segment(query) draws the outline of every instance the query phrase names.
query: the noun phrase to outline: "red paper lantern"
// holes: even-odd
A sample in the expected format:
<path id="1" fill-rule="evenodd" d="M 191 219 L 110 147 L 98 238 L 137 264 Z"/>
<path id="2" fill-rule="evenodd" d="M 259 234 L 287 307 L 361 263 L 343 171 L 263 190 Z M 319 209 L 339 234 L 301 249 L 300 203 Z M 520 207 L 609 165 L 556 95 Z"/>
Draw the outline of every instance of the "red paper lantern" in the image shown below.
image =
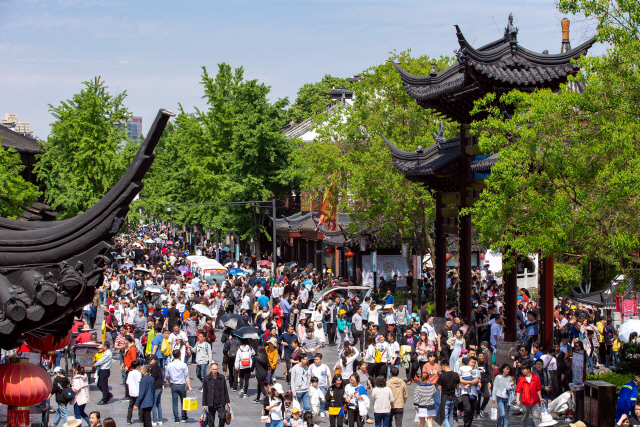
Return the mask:
<path id="1" fill-rule="evenodd" d="M 29 359 L 23 358 L 11 358 L 8 363 L 0 365 L 0 402 L 8 406 L 7 423 L 8 426 L 26 426 L 30 424 L 29 419 L 29 406 L 38 404 L 48 398 L 51 392 L 52 386 L 52 381 L 50 376 L 43 368 L 29 363 Z"/>
<path id="2" fill-rule="evenodd" d="M 446 259 L 449 260 L 450 256 L 450 254 L 446 254 Z"/>
<path id="3" fill-rule="evenodd" d="M 25 334 L 25 341 L 31 348 L 37 351 L 41 354 L 41 362 L 43 366 L 53 366 L 55 359 L 57 350 L 60 350 L 66 347 L 70 344 L 72 336 L 71 330 L 69 330 L 67 335 L 61 339 L 57 339 L 51 335 L 47 335 L 43 338 L 39 338 L 29 334 Z"/>
<path id="4" fill-rule="evenodd" d="M 345 253 L 345 257 L 349 259 L 354 257 L 355 256 L 355 252 L 354 254 L 353 252 L 349 250 L 349 251 Z"/>
<path id="5" fill-rule="evenodd" d="M 326 250 L 326 251 L 328 254 L 332 254 L 336 251 L 334 247 L 328 247 Z"/>
<path id="6" fill-rule="evenodd" d="M 480 254 L 480 259 L 484 259 L 485 258 L 485 254 L 483 253 Z"/>

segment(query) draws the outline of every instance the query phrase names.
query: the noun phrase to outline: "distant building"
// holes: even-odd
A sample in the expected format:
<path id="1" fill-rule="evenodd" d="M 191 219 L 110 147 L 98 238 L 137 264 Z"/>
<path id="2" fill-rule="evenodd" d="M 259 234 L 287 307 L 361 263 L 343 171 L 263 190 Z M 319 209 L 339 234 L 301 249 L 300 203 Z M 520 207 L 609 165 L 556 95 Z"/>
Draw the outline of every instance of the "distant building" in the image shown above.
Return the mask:
<path id="1" fill-rule="evenodd" d="M 17 115 L 9 113 L 4 115 L 0 123 L 1 124 L 6 127 L 17 133 L 27 136 L 31 137 L 32 133 L 30 130 L 30 123 L 23 121 L 17 121 Z"/>
<path id="2" fill-rule="evenodd" d="M 142 138 L 142 117 L 132 116 L 126 123 L 126 128 L 129 134 L 128 135 L 133 141 L 137 143 L 141 142 Z M 125 128 L 124 123 L 118 123 L 118 128 Z M 125 145 L 121 143 L 121 146 Z"/>

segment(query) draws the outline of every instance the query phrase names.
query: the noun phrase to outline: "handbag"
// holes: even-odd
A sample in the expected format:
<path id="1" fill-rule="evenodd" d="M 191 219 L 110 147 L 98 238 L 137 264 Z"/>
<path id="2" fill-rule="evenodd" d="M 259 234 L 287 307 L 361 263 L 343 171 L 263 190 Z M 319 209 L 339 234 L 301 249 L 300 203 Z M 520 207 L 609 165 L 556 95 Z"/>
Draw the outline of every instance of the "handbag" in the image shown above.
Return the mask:
<path id="1" fill-rule="evenodd" d="M 204 427 L 208 426 L 209 420 L 209 416 L 208 409 L 205 407 L 203 410 L 203 411 L 200 418 L 200 425 L 203 427 Z"/>
<path id="2" fill-rule="evenodd" d="M 232 419 L 233 419 L 233 413 L 231 408 L 227 405 L 225 408 L 225 424 L 229 425 L 230 424 Z M 269 421 L 270 423 L 270 419 L 269 417 Z"/>

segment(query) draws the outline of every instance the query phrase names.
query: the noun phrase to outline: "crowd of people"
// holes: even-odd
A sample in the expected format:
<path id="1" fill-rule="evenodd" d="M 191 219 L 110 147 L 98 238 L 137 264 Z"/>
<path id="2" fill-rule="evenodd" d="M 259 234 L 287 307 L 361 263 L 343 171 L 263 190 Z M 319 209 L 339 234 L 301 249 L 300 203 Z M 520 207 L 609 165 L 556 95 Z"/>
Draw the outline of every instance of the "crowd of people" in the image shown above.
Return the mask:
<path id="1" fill-rule="evenodd" d="M 345 281 L 319 269 L 276 266 L 275 271 L 258 265 L 248 256 L 239 261 L 221 258 L 228 267 L 241 269 L 247 274 L 209 281 L 189 271 L 184 244 L 165 244 L 164 230 L 149 228 L 134 236 L 120 237 L 114 253 L 114 261 L 106 271 L 102 287 L 75 326 L 79 333 L 75 342 L 99 342 L 92 332 L 99 308 L 104 312 L 99 350 L 95 358 L 97 384 L 103 395 L 97 405 L 108 404 L 114 397 L 108 389 L 113 364 L 126 390 L 121 399 L 128 402 L 127 423 L 134 423 L 134 410 L 145 427 L 163 425 L 161 397 L 166 386 L 170 389 L 174 422 L 186 422 L 188 415 L 181 403 L 194 388 L 189 378 L 188 364 L 195 364 L 202 406 L 208 408 L 206 422 L 213 427 L 217 417 L 221 426 L 229 412 L 231 392 L 263 407 L 262 422 L 275 426 L 312 426 L 327 417 L 331 427 L 375 423 L 377 427 L 402 426 L 404 411 L 413 404 L 416 422 L 431 427 L 433 422 L 449 427 L 457 420 L 470 427 L 474 419 L 489 417 L 488 408 L 495 408 L 493 416 L 499 427 L 506 427 L 510 413 L 523 414 L 523 427 L 531 417 L 536 427 L 556 424 L 551 412 L 567 418 L 572 406 L 572 351 L 581 350 L 588 355 L 588 370 L 599 364 L 615 365 L 620 342 L 610 319 L 603 319 L 597 310 L 562 298 L 555 313 L 556 345 L 544 349 L 538 341 L 537 308 L 524 288 L 518 298 L 518 345 L 509 351 L 509 362 L 497 367 L 494 356 L 499 341 L 503 339 L 503 290 L 485 267 L 474 272 L 472 319 L 460 317 L 455 303 L 447 310 L 444 324 L 437 327 L 426 302 L 411 311 L 388 290 L 379 293 L 349 285 L 335 288 Z M 73 404 L 75 419 L 91 423 L 83 408 L 89 400 L 88 379 L 78 364 L 71 382 L 57 366 L 53 394 L 58 404 L 53 426 L 67 418 L 67 407 Z M 221 316 L 232 312 L 260 331 L 260 339 L 245 339 L 220 321 Z M 215 256 L 218 246 L 198 247 L 197 253 Z M 339 360 L 330 366 L 322 361 L 332 352 Z M 456 271 L 449 273 L 448 286 L 456 287 Z M 214 355 L 214 342 L 223 343 L 222 355 Z M 285 373 L 278 383 L 276 369 L 282 363 Z M 74 399 L 66 400 L 63 391 L 72 388 Z M 211 311 L 204 314 L 197 308 L 202 305 Z M 145 290 L 153 286 L 161 289 L 160 293 Z M 412 397 L 407 386 L 416 383 Z M 423 276 L 428 288 L 430 272 Z M 632 419 L 629 407 L 622 412 Z"/>

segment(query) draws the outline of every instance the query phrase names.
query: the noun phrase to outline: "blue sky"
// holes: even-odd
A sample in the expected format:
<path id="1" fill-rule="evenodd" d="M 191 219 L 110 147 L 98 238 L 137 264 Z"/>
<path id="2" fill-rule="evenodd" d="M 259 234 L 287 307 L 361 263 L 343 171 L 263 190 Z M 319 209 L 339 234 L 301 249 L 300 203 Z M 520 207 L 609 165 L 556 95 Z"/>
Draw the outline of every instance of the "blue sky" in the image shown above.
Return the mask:
<path id="1" fill-rule="evenodd" d="M 453 25 L 458 24 L 468 40 L 478 47 L 502 36 L 509 13 L 513 12 L 520 44 L 532 50 L 558 52 L 561 44 L 560 20 L 563 16 L 550 0 L 470 1 L 348 1 L 264 0 L 260 1 L 68 0 L 0 0 L 0 115 L 16 112 L 19 120 L 29 121 L 35 136 L 47 137 L 52 120 L 47 104 L 58 104 L 81 90 L 84 81 L 100 74 L 112 91 L 127 89 L 126 105 L 134 114 L 142 116 L 145 135 L 159 107 L 176 111 L 179 102 L 190 112 L 194 106 L 204 107 L 200 77 L 203 64 L 214 75 L 219 62 L 245 67 L 245 78 L 256 78 L 272 87 L 272 99 L 288 96 L 292 102 L 303 83 L 319 81 L 325 74 L 347 77 L 387 60 L 389 51 L 411 48 L 414 55 L 450 55 L 457 46 Z M 587 38 L 589 29 L 572 18 L 571 42 L 574 47 Z M 590 53 L 601 53 L 604 47 L 596 46 Z"/>

